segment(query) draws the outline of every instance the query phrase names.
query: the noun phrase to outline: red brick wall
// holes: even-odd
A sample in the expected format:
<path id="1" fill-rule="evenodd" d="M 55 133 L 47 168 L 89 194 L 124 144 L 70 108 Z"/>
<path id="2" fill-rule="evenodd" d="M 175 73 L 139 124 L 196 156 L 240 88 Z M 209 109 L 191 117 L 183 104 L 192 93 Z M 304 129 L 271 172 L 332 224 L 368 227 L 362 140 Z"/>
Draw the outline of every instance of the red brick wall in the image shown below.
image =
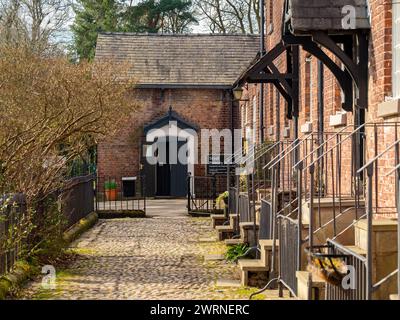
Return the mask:
<path id="1" fill-rule="evenodd" d="M 164 116 L 168 111 L 170 106 L 182 117 L 187 121 L 196 125 L 200 128 L 213 129 L 229 129 L 231 125 L 231 99 L 228 91 L 220 90 L 190 89 L 171 89 L 167 90 L 151 89 L 138 89 L 133 93 L 140 106 L 139 110 L 132 113 L 132 115 L 129 119 L 125 119 L 124 124 L 116 135 L 111 137 L 99 143 L 98 150 L 98 172 L 99 176 L 109 176 L 118 179 L 124 176 L 134 176 L 138 174 L 140 165 L 140 150 L 143 137 L 143 127 L 155 120 Z M 238 108 L 234 107 L 234 123 L 237 128 L 239 123 L 238 114 Z M 196 176 L 204 173 L 204 165 L 199 165 L 195 169 Z"/>
<path id="2" fill-rule="evenodd" d="M 377 115 L 378 105 L 385 100 L 385 97 L 392 95 L 392 85 L 391 81 L 392 67 L 392 0 L 369 0 L 372 17 L 372 27 L 370 36 L 369 57 L 369 103 L 366 118 L 366 122 L 384 122 Z M 312 56 L 311 67 L 312 71 L 310 75 L 306 75 L 306 58 L 309 54 L 300 49 L 300 105 L 299 128 L 312 116 L 313 132 L 318 131 L 318 60 Z M 324 87 L 323 91 L 324 103 L 324 113 L 323 117 L 325 132 L 331 135 L 343 128 L 335 128 L 330 126 L 330 116 L 341 110 L 341 93 L 340 88 L 335 78 L 327 67 L 324 67 Z M 394 191 L 394 179 L 383 177 L 394 164 L 394 153 L 391 152 L 379 162 L 380 168 L 378 172 L 379 181 L 376 199 L 377 211 L 386 213 L 386 209 L 393 207 Z M 284 0 L 266 0 L 266 19 L 267 31 L 273 26 L 273 32 L 265 37 L 267 51 L 273 48 L 281 39 L 281 23 Z M 374 140 L 374 127 L 366 127 L 366 161 L 382 151 L 397 139 L 395 126 L 377 129 L 378 139 Z M 276 97 L 278 93 L 271 83 L 265 86 L 265 124 L 266 128 L 265 139 L 277 141 L 278 137 L 276 131 L 277 123 Z M 342 179 L 342 193 L 350 193 L 351 181 L 351 144 L 348 142 L 343 145 Z M 285 119 L 285 107 L 286 103 L 280 95 L 280 115 L 279 119 L 281 140 L 285 126 L 290 126 L 292 130 L 291 138 L 293 139 L 293 121 Z M 248 85 L 247 98 L 252 100 L 253 96 L 259 97 L 258 85 Z M 275 64 L 282 73 L 286 71 L 284 55 L 275 60 Z M 347 125 L 353 124 L 354 117 L 353 113 L 347 113 Z M 329 165 L 327 175 L 332 177 L 332 166 L 335 173 L 337 169 L 334 162 L 333 166 Z M 312 110 L 306 95 L 310 96 L 309 90 L 311 90 Z M 333 188 L 328 180 L 327 190 L 331 193 Z M 269 127 L 273 127 L 273 136 L 267 133 Z M 311 89 L 309 85 L 310 81 L 314 84 Z M 251 104 L 249 104 L 249 111 L 251 115 Z M 384 121 L 400 121 L 398 119 Z M 258 131 L 259 121 L 256 126 Z M 330 53 L 331 58 L 335 59 Z M 335 189 L 339 188 L 336 184 Z M 399 132 L 397 138 L 400 138 Z"/>

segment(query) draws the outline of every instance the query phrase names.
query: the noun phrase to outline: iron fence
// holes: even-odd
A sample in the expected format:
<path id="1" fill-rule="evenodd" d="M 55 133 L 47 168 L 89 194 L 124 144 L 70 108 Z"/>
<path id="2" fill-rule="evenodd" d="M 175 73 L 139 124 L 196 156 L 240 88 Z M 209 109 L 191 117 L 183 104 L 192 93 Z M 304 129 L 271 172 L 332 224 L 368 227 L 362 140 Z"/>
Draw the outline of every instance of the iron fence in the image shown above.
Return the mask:
<path id="1" fill-rule="evenodd" d="M 228 210 L 229 214 L 236 214 L 237 212 L 237 205 L 238 189 L 235 187 L 230 187 L 229 190 L 228 206 Z"/>
<path id="2" fill-rule="evenodd" d="M 267 240 L 271 240 L 273 237 L 273 224 L 272 207 L 270 202 L 265 199 L 262 199 L 261 201 L 260 216 L 259 239 Z"/>
<path id="3" fill-rule="evenodd" d="M 80 220 L 88 215 L 94 211 L 94 191 L 95 175 L 89 175 L 87 176 L 76 177 L 66 181 L 65 186 L 62 191 L 60 197 L 61 205 L 61 209 L 63 214 L 67 221 L 67 228 L 69 228 Z"/>
<path id="4" fill-rule="evenodd" d="M 122 178 L 124 177 L 117 178 L 109 176 L 97 176 L 95 187 L 96 211 L 101 212 L 112 212 L 135 211 L 139 211 L 146 212 L 146 206 L 145 177 L 143 176 Z"/>
<path id="5" fill-rule="evenodd" d="M 26 209 L 25 197 L 21 194 L 19 194 L 12 196 L 3 196 L 0 202 L 1 207 L 0 216 L 0 275 L 10 272 L 19 258 L 21 253 L 22 243 L 21 231 Z"/>
<path id="6" fill-rule="evenodd" d="M 328 255 L 342 256 L 345 262 L 345 264 L 351 268 L 355 277 L 352 282 L 353 287 L 349 286 L 347 289 L 342 285 L 337 285 L 327 282 L 326 287 L 326 300 L 363 300 L 367 299 L 367 278 L 366 257 L 360 255 L 352 251 L 338 243 L 332 240 L 327 241 Z"/>
<path id="7" fill-rule="evenodd" d="M 188 187 L 187 205 L 189 213 L 221 213 L 224 209 L 225 205 L 221 203 L 217 202 L 218 195 L 223 193 L 228 190 L 227 187 L 227 175 L 199 176 L 195 176 L 189 175 L 187 179 Z"/>
<path id="8" fill-rule="evenodd" d="M 298 221 L 292 219 L 286 216 L 278 216 L 279 236 L 279 268 L 280 282 L 295 296 L 297 296 L 297 286 L 296 271 L 300 270 L 299 264 L 300 264 L 299 258 L 300 248 L 300 244 L 298 235 L 299 227 Z"/>

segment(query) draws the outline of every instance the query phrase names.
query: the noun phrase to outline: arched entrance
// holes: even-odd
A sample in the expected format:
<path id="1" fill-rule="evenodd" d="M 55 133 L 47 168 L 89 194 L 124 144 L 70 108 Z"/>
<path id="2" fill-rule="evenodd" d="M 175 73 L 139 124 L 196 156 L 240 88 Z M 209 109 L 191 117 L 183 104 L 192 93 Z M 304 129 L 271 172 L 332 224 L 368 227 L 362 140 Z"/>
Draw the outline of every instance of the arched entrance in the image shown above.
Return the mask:
<path id="1" fill-rule="evenodd" d="M 188 192 L 187 178 L 188 174 L 194 172 L 194 158 L 197 145 L 196 133 L 197 128 L 186 121 L 170 108 L 168 114 L 145 127 L 145 142 L 143 145 L 142 168 L 144 174 L 146 178 L 146 195 L 150 197 L 186 197 Z"/>

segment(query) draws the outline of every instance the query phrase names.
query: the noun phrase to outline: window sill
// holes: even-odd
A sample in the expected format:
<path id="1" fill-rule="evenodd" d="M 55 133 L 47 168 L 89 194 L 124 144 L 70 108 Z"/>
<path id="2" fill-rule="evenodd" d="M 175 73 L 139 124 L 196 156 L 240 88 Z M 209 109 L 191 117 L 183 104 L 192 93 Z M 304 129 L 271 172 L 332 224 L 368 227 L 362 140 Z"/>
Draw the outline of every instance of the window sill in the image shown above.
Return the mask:
<path id="1" fill-rule="evenodd" d="M 400 99 L 394 99 L 392 100 L 383 102 L 378 105 L 378 117 L 385 118 L 396 117 L 400 116 Z"/>
<path id="2" fill-rule="evenodd" d="M 341 112 L 338 113 L 330 116 L 330 120 L 329 122 L 330 126 L 335 127 L 339 127 L 348 125 L 347 124 L 347 113 Z"/>

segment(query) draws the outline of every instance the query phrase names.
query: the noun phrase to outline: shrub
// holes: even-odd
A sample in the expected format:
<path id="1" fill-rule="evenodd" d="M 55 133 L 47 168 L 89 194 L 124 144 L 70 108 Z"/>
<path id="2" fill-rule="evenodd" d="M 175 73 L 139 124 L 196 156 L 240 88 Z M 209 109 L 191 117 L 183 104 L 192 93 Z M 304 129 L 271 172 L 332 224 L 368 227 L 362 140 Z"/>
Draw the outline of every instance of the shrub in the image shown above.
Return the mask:
<path id="1" fill-rule="evenodd" d="M 229 247 L 229 248 L 226 253 L 226 258 L 227 260 L 232 262 L 236 262 L 239 258 L 244 256 L 248 249 L 249 248 L 247 244 L 240 244 L 233 246 Z"/>

